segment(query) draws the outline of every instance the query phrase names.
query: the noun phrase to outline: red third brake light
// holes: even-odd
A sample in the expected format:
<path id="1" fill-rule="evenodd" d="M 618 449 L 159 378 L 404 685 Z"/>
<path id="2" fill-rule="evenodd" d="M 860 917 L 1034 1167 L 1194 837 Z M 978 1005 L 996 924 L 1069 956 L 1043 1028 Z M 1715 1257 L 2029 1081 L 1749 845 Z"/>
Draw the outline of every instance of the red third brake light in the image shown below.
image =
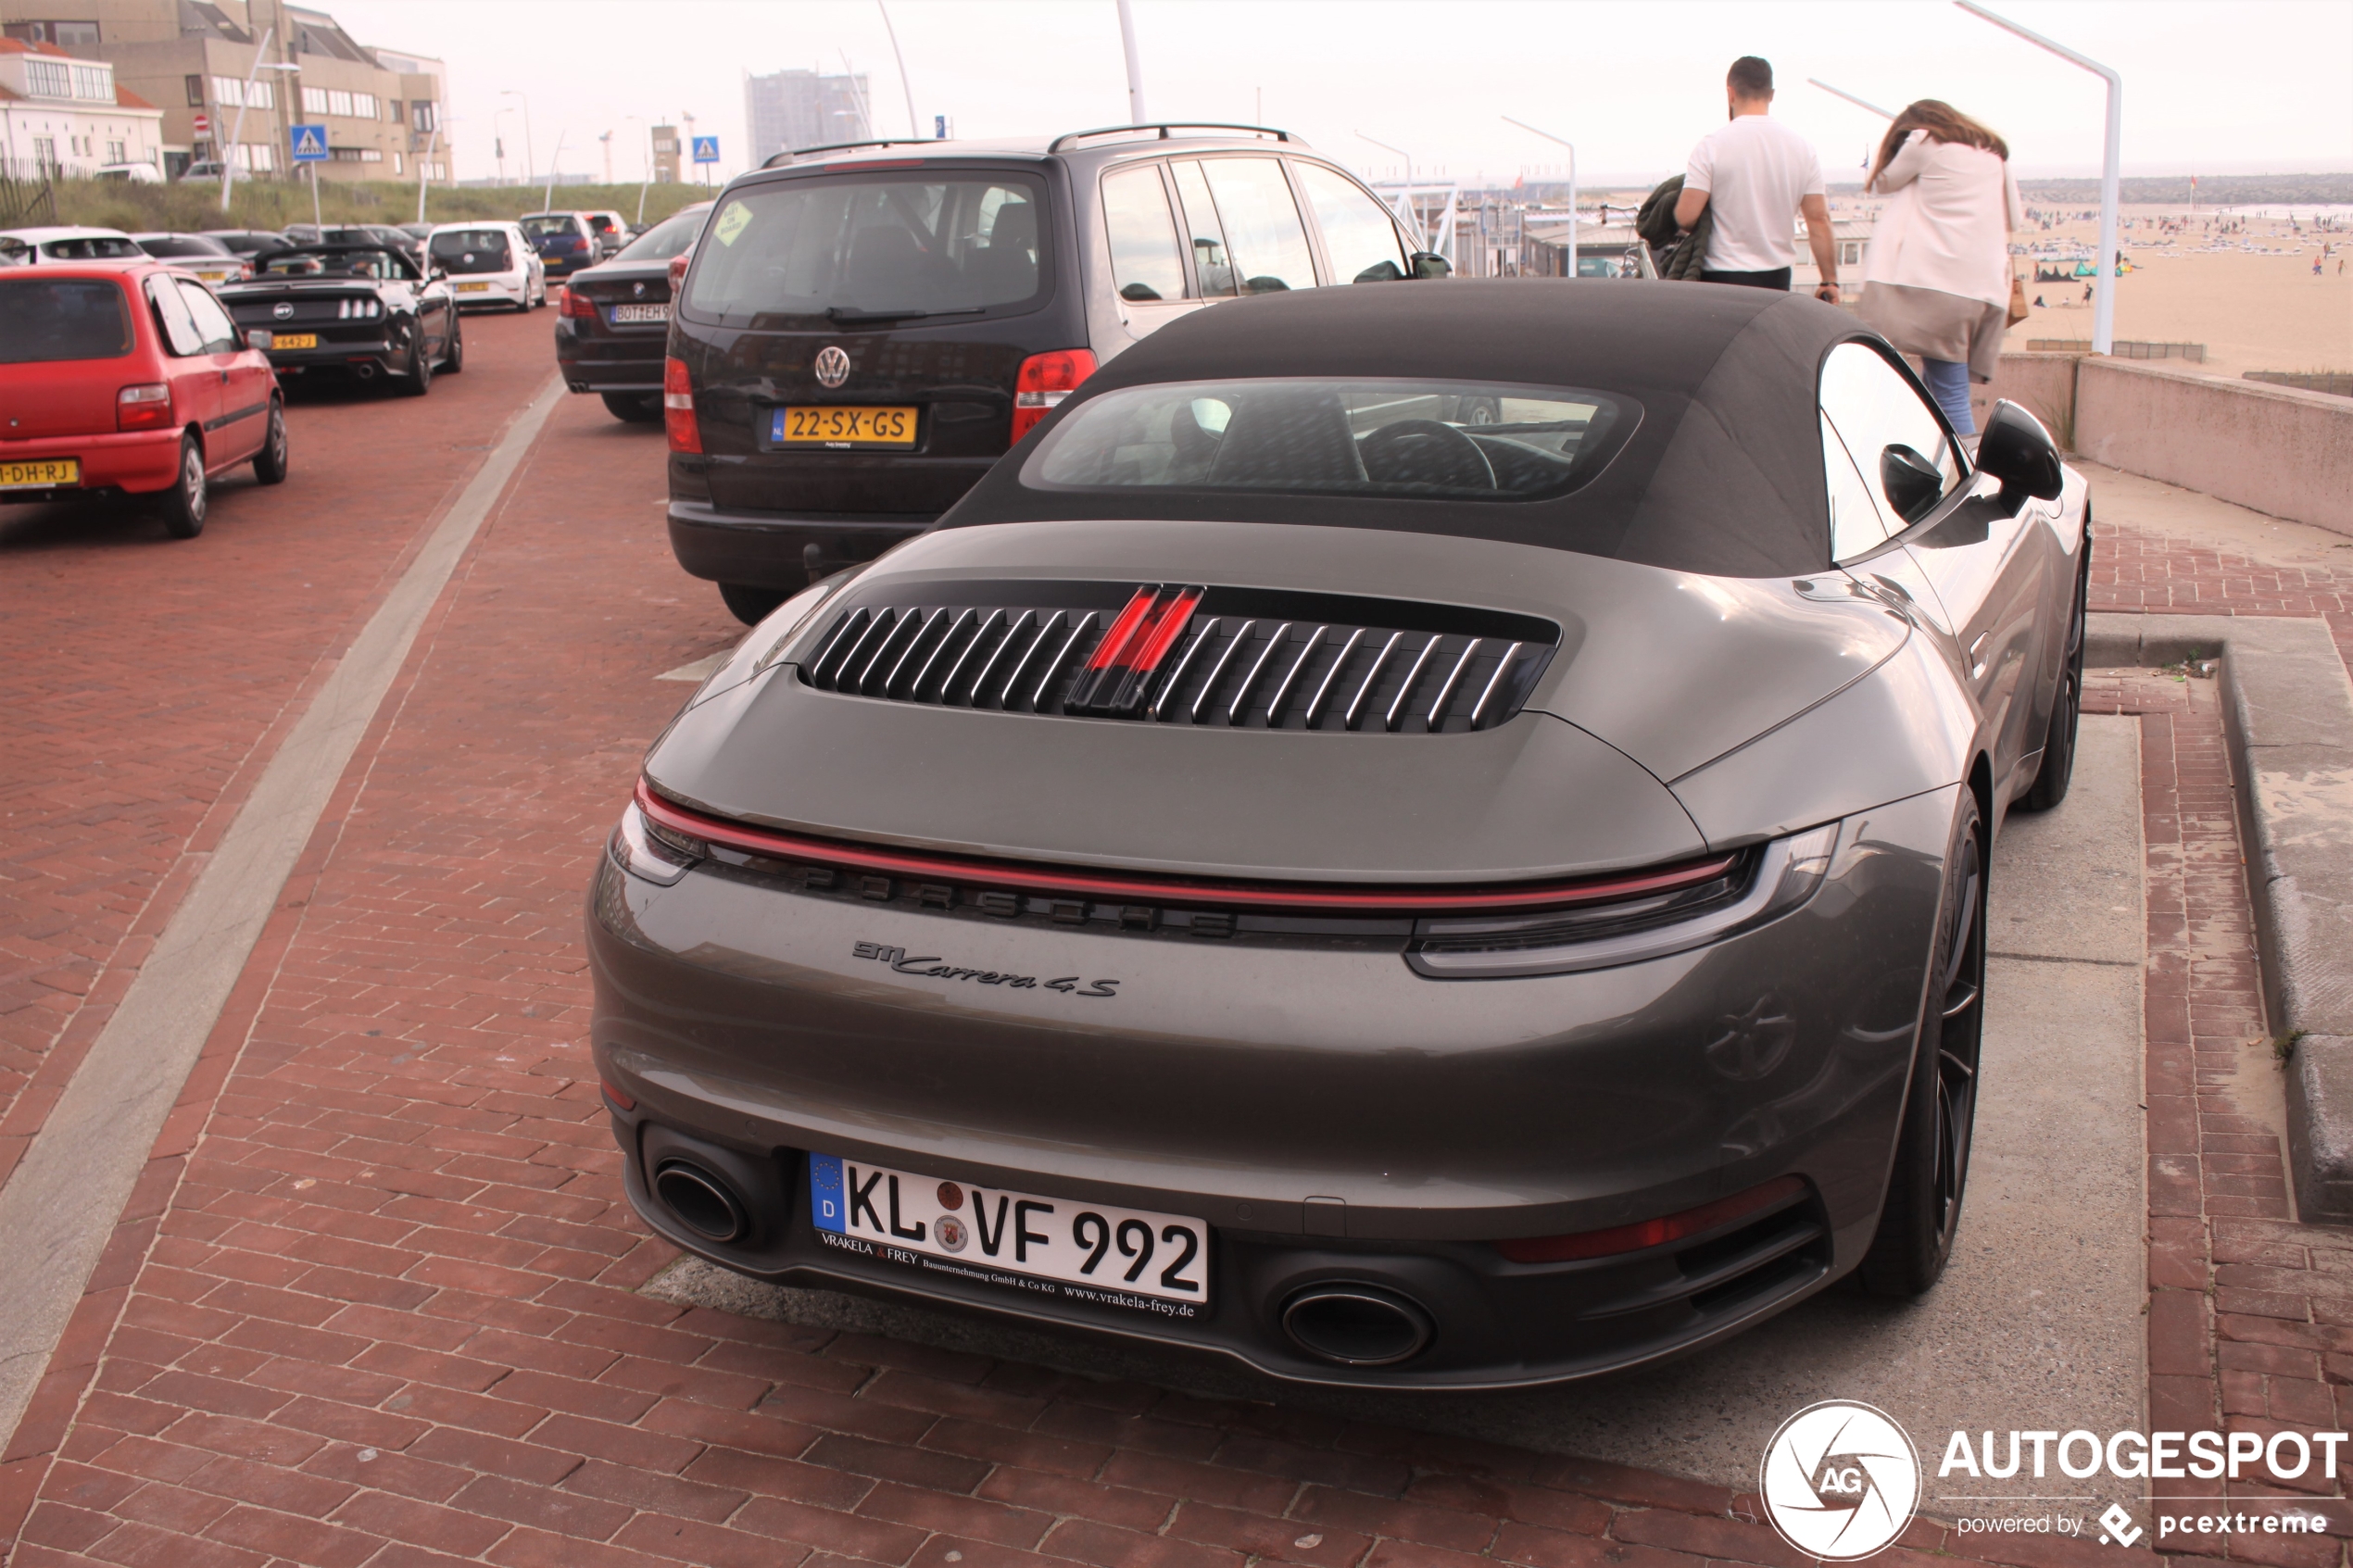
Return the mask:
<path id="1" fill-rule="evenodd" d="M 1623 1254 L 1680 1240 L 1803 1195 L 1806 1185 L 1802 1178 L 1791 1174 L 1709 1204 L 1667 1216 L 1604 1229 L 1551 1236 L 1499 1241 L 1491 1244 L 1506 1260 L 1520 1263 L 1561 1262 Z"/>
<path id="2" fill-rule="evenodd" d="M 560 291 L 558 303 L 559 316 L 569 319 L 594 320 L 597 315 L 596 306 L 585 295 L 572 288 L 567 287 Z"/>
<path id="3" fill-rule="evenodd" d="M 118 393 L 118 430 L 125 432 L 170 427 L 173 422 L 170 387 L 163 383 L 123 386 Z"/>
<path id="4" fill-rule="evenodd" d="M 1097 358 L 1089 350 L 1076 349 L 1050 352 L 1026 358 L 1018 370 L 1011 434 L 1017 443 L 1056 406 L 1097 370 Z"/>
<path id="5" fill-rule="evenodd" d="M 687 370 L 683 360 L 672 356 L 664 360 L 663 404 L 669 449 L 673 452 L 698 454 L 702 451 L 691 383 Z"/>

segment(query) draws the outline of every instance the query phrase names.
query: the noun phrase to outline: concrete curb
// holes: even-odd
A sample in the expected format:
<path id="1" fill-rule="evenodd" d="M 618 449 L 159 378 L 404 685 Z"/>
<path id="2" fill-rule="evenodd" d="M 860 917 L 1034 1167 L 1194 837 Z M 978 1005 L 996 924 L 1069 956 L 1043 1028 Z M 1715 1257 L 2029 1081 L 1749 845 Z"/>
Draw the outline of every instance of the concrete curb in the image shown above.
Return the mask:
<path id="1" fill-rule="evenodd" d="M 2310 618 L 2102 614 L 2088 618 L 2085 662 L 2097 666 L 2155 666 L 2219 654 L 2224 721 L 2246 858 L 2268 1017 L 2282 1035 L 2298 1035 L 2286 1083 L 2290 1166 L 2301 1214 L 2309 1220 L 2353 1221 L 2353 685 L 2324 621 Z"/>

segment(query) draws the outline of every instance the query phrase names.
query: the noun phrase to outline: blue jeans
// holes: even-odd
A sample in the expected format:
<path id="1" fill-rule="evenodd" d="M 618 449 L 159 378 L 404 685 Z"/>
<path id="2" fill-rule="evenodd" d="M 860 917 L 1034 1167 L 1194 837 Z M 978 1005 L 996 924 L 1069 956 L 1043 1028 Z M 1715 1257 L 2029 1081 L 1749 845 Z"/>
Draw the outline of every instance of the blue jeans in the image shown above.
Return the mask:
<path id="1" fill-rule="evenodd" d="M 1966 363 L 1922 358 L 1923 380 L 1931 395 L 1946 414 L 1956 434 L 1965 436 L 1976 433 L 1970 405 L 1969 370 Z"/>

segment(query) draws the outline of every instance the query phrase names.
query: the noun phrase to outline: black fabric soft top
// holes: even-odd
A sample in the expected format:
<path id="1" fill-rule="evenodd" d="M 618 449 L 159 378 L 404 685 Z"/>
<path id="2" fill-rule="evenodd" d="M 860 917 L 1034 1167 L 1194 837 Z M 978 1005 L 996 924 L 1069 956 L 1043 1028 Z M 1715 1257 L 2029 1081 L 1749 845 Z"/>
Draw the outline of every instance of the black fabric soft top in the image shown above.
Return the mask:
<path id="1" fill-rule="evenodd" d="M 1727 285 L 1640 281 L 1445 280 L 1335 287 L 1250 297 L 1191 312 L 1104 365 L 1039 428 L 1048 433 L 1094 395 L 1152 383 L 1260 377 L 1420 378 L 1588 389 L 1615 394 L 1640 405 L 1641 423 L 1597 477 L 1559 499 L 1530 501 L 1428 499 L 1145 487 L 1088 492 L 1032 489 L 1020 482 L 1023 452 L 993 468 L 937 526 L 1114 516 L 1297 523 L 1463 535 L 1559 548 L 1717 575 L 1756 577 L 1813 572 L 1830 565 L 1829 519 L 1817 400 L 1818 368 L 1831 345 L 1869 334 L 1849 313 L 1796 295 Z"/>

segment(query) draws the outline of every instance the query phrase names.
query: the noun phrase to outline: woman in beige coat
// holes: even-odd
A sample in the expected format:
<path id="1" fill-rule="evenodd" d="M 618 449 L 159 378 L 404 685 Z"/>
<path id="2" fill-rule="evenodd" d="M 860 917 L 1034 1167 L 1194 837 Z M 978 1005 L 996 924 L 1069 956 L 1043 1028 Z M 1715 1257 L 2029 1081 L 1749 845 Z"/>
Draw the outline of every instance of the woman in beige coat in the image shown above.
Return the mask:
<path id="1" fill-rule="evenodd" d="M 1907 107 L 1888 128 L 1865 190 L 1889 198 L 1873 232 L 1866 261 L 1860 315 L 1897 348 L 1922 359 L 1923 378 L 1959 435 L 1975 433 L 1969 398 L 1969 381 L 1991 382 L 1998 361 L 2011 291 L 2008 235 L 2025 218 L 2002 137 L 1939 100 L 1920 100 Z"/>

